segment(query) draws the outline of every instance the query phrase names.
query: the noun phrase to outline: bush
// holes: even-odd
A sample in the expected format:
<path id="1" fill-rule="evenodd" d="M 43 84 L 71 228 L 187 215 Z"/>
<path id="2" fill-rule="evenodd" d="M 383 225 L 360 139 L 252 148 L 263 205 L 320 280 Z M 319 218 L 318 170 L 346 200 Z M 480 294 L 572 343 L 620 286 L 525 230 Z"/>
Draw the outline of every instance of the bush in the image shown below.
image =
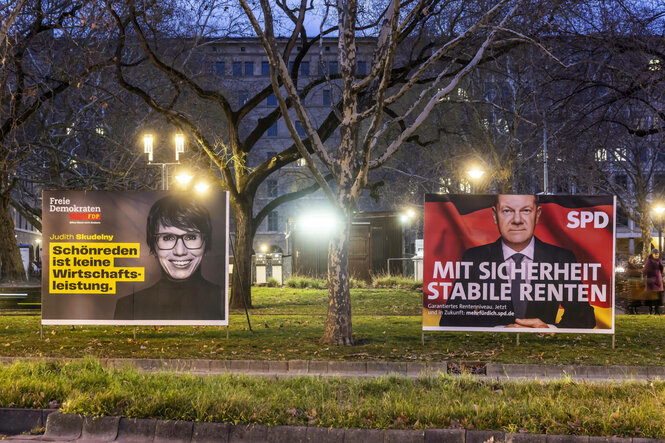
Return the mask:
<path id="1" fill-rule="evenodd" d="M 350 280 L 350 288 L 366 288 L 368 287 L 368 283 L 363 280 L 351 277 Z"/>
<path id="2" fill-rule="evenodd" d="M 413 290 L 422 290 L 423 281 L 415 281 L 411 278 L 399 276 L 392 276 L 385 274 L 383 275 L 378 275 L 373 278 L 372 285 L 377 288 L 391 288 Z"/>
<path id="3" fill-rule="evenodd" d="M 327 281 L 322 279 L 318 279 L 295 275 L 290 278 L 286 281 L 286 286 L 292 288 L 298 288 L 303 289 L 307 288 L 318 289 L 323 289 L 327 288 Z"/>
<path id="4" fill-rule="evenodd" d="M 277 287 L 281 286 L 279 282 L 279 281 L 274 278 L 271 278 L 266 282 L 266 286 L 269 287 Z"/>

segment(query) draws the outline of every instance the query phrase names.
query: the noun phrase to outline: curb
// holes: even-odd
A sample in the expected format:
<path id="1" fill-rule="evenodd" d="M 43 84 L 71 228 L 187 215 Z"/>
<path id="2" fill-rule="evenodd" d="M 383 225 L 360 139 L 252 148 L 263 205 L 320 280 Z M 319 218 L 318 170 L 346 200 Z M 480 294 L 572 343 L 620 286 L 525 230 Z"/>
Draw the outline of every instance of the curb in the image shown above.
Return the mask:
<path id="1" fill-rule="evenodd" d="M 103 358 L 99 361 L 104 367 L 118 369 L 130 367 L 147 372 L 167 371 L 200 374 L 236 374 L 278 376 L 297 376 L 301 375 L 324 376 L 376 377 L 393 375 L 411 377 L 430 376 L 440 374 L 458 374 L 467 373 L 483 377 L 507 379 L 520 378 L 560 378 L 568 376 L 575 379 L 597 380 L 632 380 L 665 379 L 665 366 L 588 366 L 566 365 L 515 364 L 456 361 L 418 362 L 369 361 L 326 361 L 304 360 L 273 361 L 267 360 L 216 360 L 194 359 L 149 359 Z M 83 360 L 76 358 L 40 358 L 0 357 L 0 364 L 7 365 L 17 361 L 34 362 L 66 362 Z"/>
<path id="2" fill-rule="evenodd" d="M 517 434 L 500 431 L 467 430 L 461 429 L 393 430 L 324 428 L 300 426 L 267 426 L 258 424 L 242 425 L 179 421 L 168 421 L 153 419 L 132 419 L 121 417 L 92 417 L 49 411 L 46 423 L 46 431 L 42 440 L 119 441 L 148 441 L 195 442 L 212 441 L 225 443 L 258 442 L 279 443 L 302 442 L 333 443 L 440 443 L 479 443 L 490 442 L 519 443 L 526 442 L 549 443 L 641 443 L 665 441 L 659 439 L 575 436 L 571 435 Z M 41 440 L 40 436 L 15 436 L 8 439 L 29 441 Z M 0 414 L 7 410 L 0 409 Z"/>

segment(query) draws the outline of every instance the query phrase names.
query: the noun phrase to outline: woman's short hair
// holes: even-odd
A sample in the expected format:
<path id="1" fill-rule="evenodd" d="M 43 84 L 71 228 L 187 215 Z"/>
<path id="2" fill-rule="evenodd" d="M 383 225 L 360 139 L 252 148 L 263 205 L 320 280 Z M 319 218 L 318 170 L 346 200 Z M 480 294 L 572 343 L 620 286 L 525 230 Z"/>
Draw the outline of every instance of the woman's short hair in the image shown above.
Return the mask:
<path id="1" fill-rule="evenodd" d="M 210 215 L 206 207 L 184 195 L 168 195 L 155 202 L 151 208 L 147 219 L 146 232 L 146 238 L 151 254 L 155 255 L 155 250 L 158 231 L 160 224 L 165 227 L 172 226 L 187 231 L 196 230 L 200 232 L 205 245 L 205 253 L 211 248 L 212 226 Z"/>

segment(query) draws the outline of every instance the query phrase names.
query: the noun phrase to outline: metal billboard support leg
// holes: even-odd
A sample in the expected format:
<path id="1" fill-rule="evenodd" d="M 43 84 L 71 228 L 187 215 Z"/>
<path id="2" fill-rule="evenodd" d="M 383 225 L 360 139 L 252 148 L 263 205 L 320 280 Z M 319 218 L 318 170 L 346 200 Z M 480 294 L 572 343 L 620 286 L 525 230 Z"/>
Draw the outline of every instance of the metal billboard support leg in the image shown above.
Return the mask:
<path id="1" fill-rule="evenodd" d="M 615 349 L 615 334 L 612 334 L 612 349 Z"/>
<path id="2" fill-rule="evenodd" d="M 421 343 L 424 347 L 424 340 L 425 342 L 424 335 L 424 331 L 421 330 Z"/>
<path id="3" fill-rule="evenodd" d="M 518 333 L 516 333 L 516 346 L 519 346 L 520 344 L 520 334 Z"/>
<path id="4" fill-rule="evenodd" d="M 137 328 L 135 325 L 133 328 L 133 339 L 136 340 L 137 334 Z"/>
<path id="5" fill-rule="evenodd" d="M 227 324 L 226 329 L 226 338 L 228 341 L 229 337 L 229 327 Z"/>
<path id="6" fill-rule="evenodd" d="M 44 325 L 40 324 L 40 340 L 43 339 L 43 326 Z"/>

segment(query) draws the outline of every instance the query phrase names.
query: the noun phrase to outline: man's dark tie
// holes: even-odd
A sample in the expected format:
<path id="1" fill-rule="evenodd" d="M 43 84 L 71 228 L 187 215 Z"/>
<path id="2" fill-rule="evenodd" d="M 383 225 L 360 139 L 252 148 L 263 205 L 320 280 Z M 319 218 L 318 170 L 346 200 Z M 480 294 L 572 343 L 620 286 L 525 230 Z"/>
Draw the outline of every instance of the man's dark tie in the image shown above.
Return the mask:
<path id="1" fill-rule="evenodd" d="M 525 318 L 526 314 L 527 302 L 520 299 L 520 284 L 525 282 L 523 275 L 520 273 L 515 275 L 515 279 L 511 282 L 511 295 L 515 318 Z M 523 260 L 526 256 L 520 253 L 516 253 L 510 257 L 514 262 L 514 269 L 519 269 Z"/>

